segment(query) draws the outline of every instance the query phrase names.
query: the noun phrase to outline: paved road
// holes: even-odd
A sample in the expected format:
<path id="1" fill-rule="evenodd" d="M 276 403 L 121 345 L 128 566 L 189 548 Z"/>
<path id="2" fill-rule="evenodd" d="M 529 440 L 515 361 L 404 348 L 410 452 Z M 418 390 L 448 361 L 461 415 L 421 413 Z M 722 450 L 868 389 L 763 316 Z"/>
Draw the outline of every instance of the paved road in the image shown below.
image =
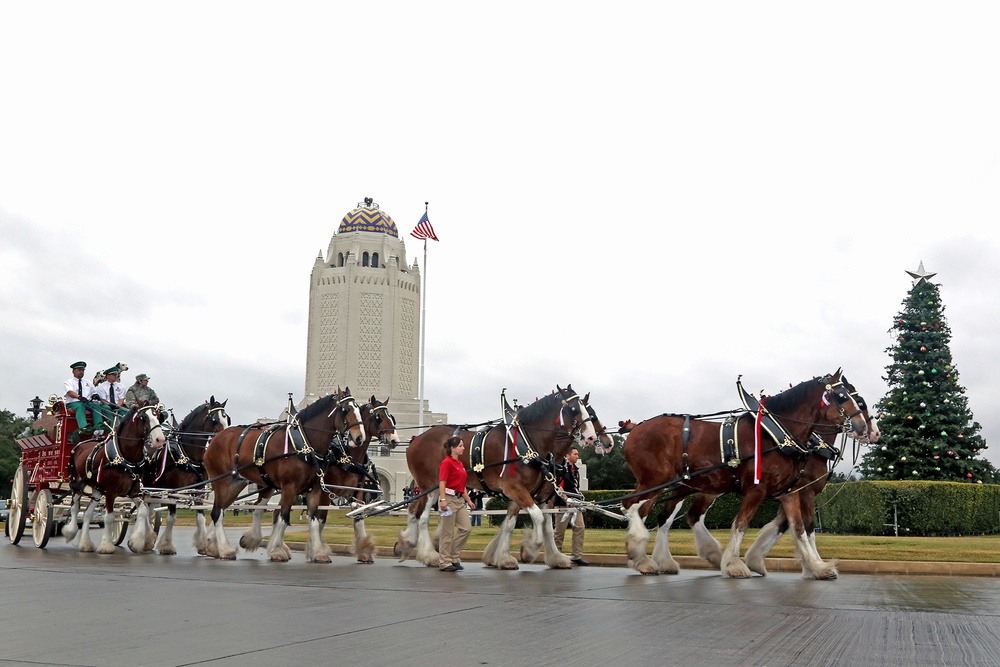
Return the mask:
<path id="1" fill-rule="evenodd" d="M 552 665 L 579 667 L 615 665 L 781 666 L 840 665 L 1000 665 L 1000 581 L 994 578 L 878 575 L 845 575 L 833 582 L 806 581 L 789 572 L 735 582 L 704 570 L 690 570 L 676 576 L 644 577 L 622 568 L 586 568 L 555 572 L 538 565 L 523 566 L 519 572 L 498 572 L 467 562 L 465 572 L 450 574 L 385 558 L 367 566 L 339 556 L 329 565 L 306 564 L 298 551 L 288 564 L 267 563 L 262 553 L 223 563 L 197 556 L 189 546 L 191 529 L 177 529 L 179 556 L 136 555 L 124 550 L 110 556 L 78 553 L 59 537 L 43 550 L 34 549 L 28 535 L 20 547 L 0 542 L 0 586 L 4 617 L 0 625 L 0 665 L 91 665 L 95 666 L 344 664 L 353 666 Z"/>

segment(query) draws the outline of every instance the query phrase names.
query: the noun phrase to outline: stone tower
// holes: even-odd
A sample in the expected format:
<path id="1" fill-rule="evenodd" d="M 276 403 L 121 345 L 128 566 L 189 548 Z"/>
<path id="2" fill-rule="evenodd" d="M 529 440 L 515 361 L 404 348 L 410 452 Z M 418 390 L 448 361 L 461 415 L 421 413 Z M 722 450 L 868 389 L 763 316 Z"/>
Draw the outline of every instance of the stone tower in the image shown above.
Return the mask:
<path id="1" fill-rule="evenodd" d="M 366 401 L 373 393 L 381 400 L 390 399 L 390 410 L 395 417 L 401 442 L 407 443 L 419 422 L 419 352 L 421 277 L 416 261 L 407 264 L 405 246 L 391 217 L 369 198 L 345 215 L 329 243 L 325 258 L 320 252 L 313 265 L 310 282 L 305 398 L 303 403 L 310 403 L 320 396 L 348 386 L 359 401 Z M 427 426 L 447 421 L 447 414 L 430 413 L 424 404 L 424 422 Z"/>

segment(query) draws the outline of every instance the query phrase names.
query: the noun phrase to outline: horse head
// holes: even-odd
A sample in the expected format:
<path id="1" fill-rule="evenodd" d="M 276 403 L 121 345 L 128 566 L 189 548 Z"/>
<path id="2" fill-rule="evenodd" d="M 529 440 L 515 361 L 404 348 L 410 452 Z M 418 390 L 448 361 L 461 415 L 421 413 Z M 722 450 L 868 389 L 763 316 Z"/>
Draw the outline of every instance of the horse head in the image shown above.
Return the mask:
<path id="1" fill-rule="evenodd" d="M 364 422 L 360 409 L 350 391 L 348 386 L 344 391 L 333 396 L 334 406 L 326 418 L 333 418 L 336 432 L 345 436 L 352 446 L 359 447 L 365 444 Z"/>
<path id="2" fill-rule="evenodd" d="M 598 441 L 594 443 L 595 454 L 604 455 L 608 454 L 614 449 L 614 441 L 600 421 L 595 410 L 589 403 L 590 392 L 588 392 L 582 400 L 598 437 Z"/>
<path id="3" fill-rule="evenodd" d="M 598 439 L 593 417 L 587 408 L 586 403 L 572 388 L 570 383 L 566 388 L 556 387 L 558 393 L 562 398 L 561 419 L 571 425 L 571 430 L 575 436 L 582 444 L 596 446 Z"/>
<path id="4" fill-rule="evenodd" d="M 383 403 L 377 400 L 376 396 L 372 395 L 367 403 L 361 407 L 361 411 L 369 438 L 377 436 L 380 441 L 391 449 L 396 447 L 399 443 L 399 438 L 396 432 L 396 418 L 388 411 L 388 397 Z"/>
<path id="5" fill-rule="evenodd" d="M 217 433 L 222 431 L 231 425 L 231 420 L 225 410 L 228 399 L 222 402 L 218 402 L 213 395 L 206 404 L 207 410 L 203 424 L 205 432 L 212 432 Z"/>
<path id="6" fill-rule="evenodd" d="M 116 436 L 125 454 L 125 448 L 139 450 L 135 443 L 140 443 L 144 456 L 149 456 L 154 450 L 165 442 L 165 436 L 158 415 L 162 409 L 161 405 L 143 402 L 130 409 L 120 421 L 116 431 Z"/>
<path id="7" fill-rule="evenodd" d="M 853 384 L 849 382 L 845 375 L 840 378 L 860 409 L 866 421 L 867 427 L 867 435 L 859 438 L 859 441 L 874 444 L 879 440 L 881 434 L 876 422 L 870 415 L 868 405 L 866 401 L 858 392 Z"/>
<path id="8" fill-rule="evenodd" d="M 823 397 L 827 420 L 834 421 L 838 419 L 843 422 L 845 429 L 849 426 L 852 431 L 859 437 L 866 437 L 868 433 L 868 420 L 842 378 L 842 372 L 839 368 L 835 373 L 820 379 L 819 383 L 825 383 L 825 389 Z M 835 410 L 836 416 L 830 413 Z"/>

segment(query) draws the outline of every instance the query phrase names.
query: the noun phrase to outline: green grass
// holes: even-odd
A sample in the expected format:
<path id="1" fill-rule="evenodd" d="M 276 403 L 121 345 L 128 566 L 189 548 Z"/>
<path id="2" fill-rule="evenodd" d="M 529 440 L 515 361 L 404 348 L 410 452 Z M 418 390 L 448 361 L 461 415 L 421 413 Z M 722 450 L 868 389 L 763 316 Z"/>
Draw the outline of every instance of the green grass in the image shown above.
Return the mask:
<path id="1" fill-rule="evenodd" d="M 826 559 L 951 562 L 1000 563 L 1000 535 L 944 537 L 857 536 L 817 533 L 818 552 Z M 584 552 L 596 554 L 624 554 L 625 531 L 621 529 L 599 529 L 587 528 Z M 377 546 L 390 547 L 395 543 L 399 532 L 405 525 L 405 517 L 380 516 L 366 519 L 366 530 L 375 537 Z M 352 522 L 342 514 L 332 512 L 324 536 L 330 544 L 349 544 L 353 536 Z M 695 555 L 692 530 L 676 529 L 671 531 L 670 544 L 673 556 Z M 465 548 L 471 550 L 482 550 L 497 532 L 498 527 L 474 527 Z M 771 557 L 794 557 L 794 543 L 789 535 L 785 535 L 770 552 Z M 224 525 L 231 527 L 248 524 L 251 519 L 246 515 L 235 517 L 227 514 Z M 751 528 L 743 540 L 744 554 L 759 532 Z M 307 538 L 304 532 L 291 531 L 286 536 L 287 542 L 303 541 Z M 711 533 L 725 546 L 729 538 L 729 530 L 716 530 Z M 516 530 L 512 540 L 512 552 L 517 553 L 522 530 Z M 177 525 L 193 525 L 193 519 L 179 512 Z M 292 525 L 300 525 L 297 512 L 292 512 Z M 437 523 L 432 517 L 431 531 Z M 650 545 L 655 538 L 655 530 Z"/>

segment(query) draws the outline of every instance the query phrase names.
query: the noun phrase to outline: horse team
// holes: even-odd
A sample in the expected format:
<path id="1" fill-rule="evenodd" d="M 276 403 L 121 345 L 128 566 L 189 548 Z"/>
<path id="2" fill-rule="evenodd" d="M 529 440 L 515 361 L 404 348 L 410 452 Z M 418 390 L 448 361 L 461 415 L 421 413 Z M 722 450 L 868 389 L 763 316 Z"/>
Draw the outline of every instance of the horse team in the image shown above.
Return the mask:
<path id="1" fill-rule="evenodd" d="M 664 414 L 634 425 L 622 423 L 625 458 L 639 485 L 620 501 L 628 522 L 626 550 L 630 565 L 643 574 L 676 573 L 680 569 L 669 548 L 669 529 L 687 496 L 695 497 L 686 518 L 694 532 L 696 552 L 731 578 L 765 575 L 764 558 L 782 533 L 791 530 L 805 578 L 828 579 L 837 577 L 836 564 L 823 561 L 816 550 L 813 520 L 816 496 L 826 483 L 836 437 L 843 432 L 874 443 L 879 434 L 864 402 L 839 371 L 811 379 L 762 401 L 755 411 L 732 413 L 725 423 L 683 414 Z M 70 471 L 74 517 L 86 490 L 92 495 L 81 529 L 71 520 L 62 531 L 69 542 L 80 533 L 79 550 L 94 551 L 88 530 L 89 518 L 103 495 L 107 513 L 118 496 L 132 497 L 138 504 L 137 521 L 127 545 L 135 552 L 177 553 L 170 539 L 177 507 L 168 490 L 212 490 L 214 499 L 209 520 L 198 512 L 195 544 L 199 553 L 225 560 L 235 559 L 238 550 L 228 542 L 223 523 L 224 512 L 251 482 L 258 487 L 258 506 L 277 493 L 281 495 L 266 550 L 271 561 L 287 561 L 292 556 L 284 538 L 294 500 L 301 495 L 305 501 L 309 535 L 304 549 L 307 562 L 330 562 L 331 548 L 322 539 L 327 516 L 323 500 L 334 495 L 355 499 L 378 481 L 366 450 L 374 437 L 392 448 L 399 443 L 389 406 L 373 397 L 360 406 L 348 389 L 324 397 L 282 422 L 232 427 L 224 405 L 213 398 L 195 409 L 166 438 L 155 406 L 135 406 L 118 424 L 107 441 L 82 443 L 74 453 Z M 429 527 L 430 508 L 436 506 L 438 470 L 445 454 L 443 443 L 457 434 L 466 444 L 462 461 L 469 472 L 468 487 L 509 499 L 508 514 L 482 556 L 486 567 L 518 569 L 510 544 L 519 511 L 525 510 L 532 524 L 521 539 L 520 561 L 533 563 L 544 550 L 544 561 L 550 568 L 571 568 L 570 559 L 555 547 L 552 519 L 541 510 L 558 492 L 555 483 L 559 465 L 572 446 L 593 447 L 600 455 L 610 452 L 615 444 L 589 402 L 589 394 L 580 397 L 569 385 L 515 411 L 503 403 L 505 418 L 481 427 L 437 425 L 412 438 L 405 455 L 415 486 L 429 490 L 408 502 L 407 523 L 395 547 L 401 561 L 412 558 L 435 568 L 439 559 Z M 725 550 L 705 527 L 705 515 L 716 498 L 723 493 L 740 493 L 741 503 Z M 769 496 L 779 500 L 779 515 L 763 529 L 743 560 L 740 555 L 743 536 L 760 503 Z M 144 489 L 165 489 L 169 515 L 158 536 L 153 532 Z M 355 520 L 354 550 L 359 562 L 373 562 L 375 546 L 360 517 Z M 260 508 L 238 545 L 252 551 L 262 544 Z M 652 555 L 646 553 L 651 534 L 644 524 L 653 506 L 666 493 L 666 499 L 655 520 L 658 529 Z M 115 551 L 107 521 L 98 553 Z M 761 435 L 761 418 L 779 432 L 773 441 Z"/>

